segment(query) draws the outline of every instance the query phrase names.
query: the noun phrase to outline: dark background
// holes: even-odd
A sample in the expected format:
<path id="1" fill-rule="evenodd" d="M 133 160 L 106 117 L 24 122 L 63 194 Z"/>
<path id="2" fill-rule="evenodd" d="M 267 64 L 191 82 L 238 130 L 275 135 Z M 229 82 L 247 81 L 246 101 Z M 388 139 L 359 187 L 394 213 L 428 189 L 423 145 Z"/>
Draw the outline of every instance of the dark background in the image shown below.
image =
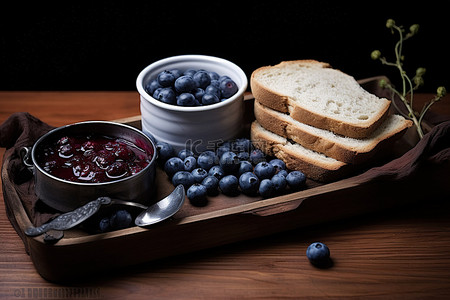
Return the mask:
<path id="1" fill-rule="evenodd" d="M 19 2 L 2 7 L 0 11 L 0 90 L 135 90 L 135 81 L 139 72 L 150 63 L 169 56 L 184 54 L 203 54 L 221 57 L 232 61 L 240 66 L 248 76 L 257 67 L 276 64 L 283 60 L 314 59 L 324 61 L 358 79 L 383 74 L 387 75 L 395 82 L 398 77 L 396 70 L 371 60 L 370 53 L 375 49 L 381 50 L 390 60 L 394 59 L 393 49 L 396 41 L 385 25 L 387 19 L 392 18 L 407 29 L 414 23 L 420 23 L 420 34 L 404 43 L 405 69 L 413 74 L 417 67 L 426 67 L 425 85 L 420 91 L 433 93 L 440 84 L 449 87 L 448 20 L 450 16 L 444 2 L 428 1 L 354 1 L 259 1 L 182 1 L 104 1 L 74 2 L 60 1 L 50 4 L 39 1 L 26 4 Z"/>

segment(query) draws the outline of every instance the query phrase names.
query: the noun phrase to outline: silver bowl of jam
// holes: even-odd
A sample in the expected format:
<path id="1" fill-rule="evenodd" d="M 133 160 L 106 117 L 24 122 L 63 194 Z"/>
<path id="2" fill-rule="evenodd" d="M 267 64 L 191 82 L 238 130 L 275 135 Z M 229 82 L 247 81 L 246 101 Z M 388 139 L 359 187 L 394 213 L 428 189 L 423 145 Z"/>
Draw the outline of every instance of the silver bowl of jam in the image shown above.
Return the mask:
<path id="1" fill-rule="evenodd" d="M 146 204 L 151 204 L 153 195 L 156 163 L 156 148 L 153 142 L 139 130 L 130 126 L 113 122 L 99 121 L 87 121 L 57 128 L 45 134 L 35 143 L 24 160 L 33 169 L 36 195 L 47 205 L 60 211 L 71 211 L 99 197 L 103 196 Z"/>

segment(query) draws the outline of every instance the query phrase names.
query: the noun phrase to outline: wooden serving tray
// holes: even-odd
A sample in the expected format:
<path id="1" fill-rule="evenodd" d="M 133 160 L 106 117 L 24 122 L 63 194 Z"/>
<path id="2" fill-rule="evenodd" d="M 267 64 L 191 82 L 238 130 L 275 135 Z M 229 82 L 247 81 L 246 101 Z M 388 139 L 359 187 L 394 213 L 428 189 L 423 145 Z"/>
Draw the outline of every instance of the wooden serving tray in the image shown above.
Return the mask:
<path id="1" fill-rule="evenodd" d="M 368 183 L 355 176 L 332 183 L 322 184 L 308 180 L 306 189 L 301 191 L 269 199 L 240 195 L 236 197 L 228 197 L 221 194 L 210 198 L 206 207 L 193 207 L 187 200 L 179 212 L 170 219 L 148 228 L 135 227 L 99 234 L 91 234 L 80 229 L 73 229 L 66 232 L 64 238 L 54 244 L 45 243 L 42 237 L 26 237 L 23 231 L 32 224 L 6 171 L 10 157 L 5 157 L 1 174 L 5 199 L 18 227 L 26 249 L 40 275 L 50 281 L 66 281 L 79 277 L 84 277 L 113 268 L 142 263 L 161 258 L 222 245 L 275 233 L 299 227 L 331 221 L 361 214 L 383 210 L 405 204 L 411 205 L 430 191 L 438 193 L 444 188 L 443 176 L 434 170 L 426 170 L 405 180 L 396 182 L 379 180 Z M 157 192 L 157 199 L 162 198 L 171 192 L 173 188 L 165 173 L 158 167 L 156 176 Z M 412 135 L 406 134 L 397 144 L 393 156 L 398 157 L 413 146 Z M 253 100 L 247 96 L 246 106 L 247 118 L 245 122 L 249 124 L 253 117 Z M 117 121 L 140 128 L 140 116 Z M 417 184 L 430 187 L 427 189 L 413 190 L 409 187 Z"/>

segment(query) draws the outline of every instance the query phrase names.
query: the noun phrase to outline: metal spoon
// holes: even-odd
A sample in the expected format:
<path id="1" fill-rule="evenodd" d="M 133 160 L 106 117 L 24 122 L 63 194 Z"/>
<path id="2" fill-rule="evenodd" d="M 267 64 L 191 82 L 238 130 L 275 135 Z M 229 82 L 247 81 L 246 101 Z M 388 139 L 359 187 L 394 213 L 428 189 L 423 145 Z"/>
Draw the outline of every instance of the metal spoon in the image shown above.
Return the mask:
<path id="1" fill-rule="evenodd" d="M 51 221 L 38 227 L 30 227 L 25 230 L 25 234 L 29 236 L 37 236 L 52 230 L 62 231 L 70 229 L 76 226 L 86 220 L 97 212 L 102 205 L 117 204 L 132 206 L 144 209 L 135 220 L 135 224 L 142 227 L 150 225 L 164 220 L 174 215 L 182 206 L 185 200 L 185 191 L 183 185 L 178 185 L 173 192 L 158 202 L 148 207 L 138 203 L 114 199 L 114 201 L 108 197 L 101 197 L 86 204 L 85 205 L 70 212 L 62 214 Z"/>

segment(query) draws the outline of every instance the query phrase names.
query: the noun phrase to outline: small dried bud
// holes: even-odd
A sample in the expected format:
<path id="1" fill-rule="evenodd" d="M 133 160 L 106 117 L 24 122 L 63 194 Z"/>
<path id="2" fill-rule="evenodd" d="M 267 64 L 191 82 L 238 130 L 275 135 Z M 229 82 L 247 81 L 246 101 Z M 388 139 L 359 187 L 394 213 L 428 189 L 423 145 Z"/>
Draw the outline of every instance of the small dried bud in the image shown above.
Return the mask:
<path id="1" fill-rule="evenodd" d="M 415 84 L 417 85 L 415 86 L 420 86 L 424 85 L 424 81 L 422 77 L 420 76 L 415 76 L 413 79 Z"/>
<path id="2" fill-rule="evenodd" d="M 419 67 L 416 71 L 416 76 L 422 76 L 426 73 L 426 69 L 421 67 Z"/>
<path id="3" fill-rule="evenodd" d="M 371 57 L 374 61 L 375 60 L 379 59 L 381 56 L 381 52 L 378 50 L 374 50 L 373 52 L 372 50 Z"/>
<path id="4" fill-rule="evenodd" d="M 410 33 L 413 35 L 417 34 L 419 30 L 419 24 L 414 24 L 410 26 Z"/>
<path id="5" fill-rule="evenodd" d="M 443 86 L 441 86 L 437 88 L 437 96 L 440 97 L 444 97 L 446 94 L 446 88 Z"/>
<path id="6" fill-rule="evenodd" d="M 388 28 L 392 28 L 395 24 L 395 21 L 392 19 L 388 19 L 386 23 L 386 27 Z"/>
<path id="7" fill-rule="evenodd" d="M 379 83 L 379 86 L 382 88 L 386 88 L 387 87 L 387 83 L 385 79 L 381 79 Z"/>

